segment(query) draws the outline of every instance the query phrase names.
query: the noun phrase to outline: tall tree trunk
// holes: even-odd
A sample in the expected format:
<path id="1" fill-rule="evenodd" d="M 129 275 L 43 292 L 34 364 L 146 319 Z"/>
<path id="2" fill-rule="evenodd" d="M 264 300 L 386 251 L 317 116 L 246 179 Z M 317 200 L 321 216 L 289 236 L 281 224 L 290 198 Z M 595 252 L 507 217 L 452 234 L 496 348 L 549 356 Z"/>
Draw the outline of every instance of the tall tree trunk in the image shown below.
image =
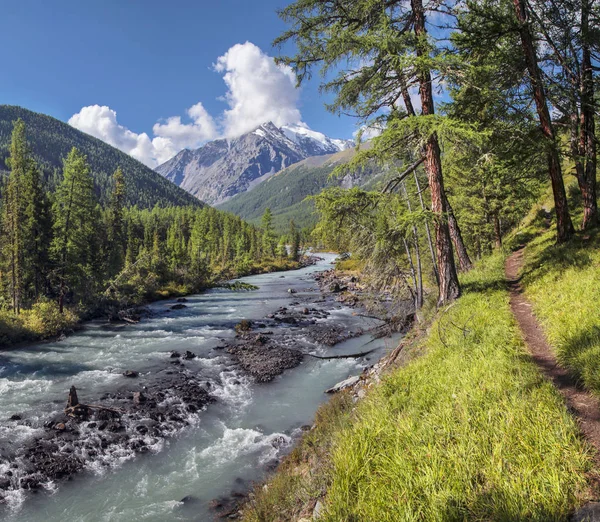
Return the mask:
<path id="1" fill-rule="evenodd" d="M 449 229 L 451 238 L 459 263 L 460 270 L 464 272 L 471 270 L 473 266 L 462 237 L 462 235 L 452 208 L 449 201 L 446 196 L 446 203 Z"/>
<path id="2" fill-rule="evenodd" d="M 417 311 L 423 307 L 423 287 L 422 270 L 418 232 L 416 225 L 412 225 L 413 240 L 415 253 L 416 269 L 416 293 L 415 306 Z M 411 204 L 405 182 L 403 182 L 402 187 L 409 212 L 412 212 Z"/>
<path id="3" fill-rule="evenodd" d="M 431 233 L 428 221 L 426 219 L 425 223 L 425 227 L 428 245 L 431 257 L 434 276 L 437 284 L 439 285 L 439 278 L 437 264 Z M 413 172 L 418 195 L 422 211 L 426 210 L 422 193 L 419 180 L 416 171 Z"/>
<path id="4" fill-rule="evenodd" d="M 411 276 L 413 283 L 413 287 L 410 291 L 412 295 L 414 301 L 415 307 L 417 310 L 420 308 L 417 303 L 418 303 L 418 285 L 416 275 L 415 267 L 413 262 L 409 244 L 405 237 L 402 239 L 409 264 Z"/>
<path id="5" fill-rule="evenodd" d="M 516 16 L 519 22 L 519 30 L 522 47 L 527 67 L 534 93 L 534 99 L 542 131 L 548 142 L 547 147 L 547 155 L 548 169 L 553 191 L 557 223 L 557 242 L 564 242 L 570 239 L 574 233 L 574 229 L 569 212 L 564 184 L 562 177 L 559 153 L 549 112 L 546 94 L 544 90 L 533 37 L 530 31 L 526 4 L 526 0 L 513 0 Z"/>
<path id="6" fill-rule="evenodd" d="M 435 240 L 439 279 L 438 286 L 439 290 L 438 305 L 442 305 L 459 297 L 461 292 L 453 256 L 449 228 L 445 216 L 446 210 L 441 158 L 441 154 L 437 134 L 433 133 L 427 140 L 425 147 L 425 165 L 431 196 L 431 209 L 435 216 Z M 417 56 L 421 58 L 428 54 L 426 38 L 425 18 L 422 0 L 410 0 L 414 17 L 414 27 L 416 36 L 419 40 L 417 47 Z M 419 90 L 423 115 L 434 115 L 434 106 L 431 74 L 426 65 L 419 73 Z"/>
<path id="7" fill-rule="evenodd" d="M 596 151 L 594 109 L 594 82 L 591 58 L 590 45 L 589 17 L 591 4 L 590 0 L 582 0 L 581 21 L 582 53 L 581 76 L 581 124 L 580 128 L 581 140 L 585 161 L 585 169 L 579 182 L 584 210 L 582 228 L 586 229 L 598 225 L 598 213 L 596 179 Z"/>
<path id="8" fill-rule="evenodd" d="M 492 217 L 494 226 L 495 246 L 495 247 L 499 249 L 502 248 L 502 238 L 501 225 L 499 217 L 498 212 L 494 212 L 493 216 Z"/>
<path id="9" fill-rule="evenodd" d="M 400 79 L 400 84 L 401 92 L 407 113 L 411 116 L 415 116 L 416 114 L 404 76 L 401 71 L 399 75 Z M 436 283 L 439 287 L 439 275 L 435 253 L 430 229 L 428 221 L 426 219 L 425 224 L 426 235 L 432 263 L 432 267 Z M 417 173 L 415 168 L 413 174 L 421 208 L 424 212 L 426 209 Z"/>

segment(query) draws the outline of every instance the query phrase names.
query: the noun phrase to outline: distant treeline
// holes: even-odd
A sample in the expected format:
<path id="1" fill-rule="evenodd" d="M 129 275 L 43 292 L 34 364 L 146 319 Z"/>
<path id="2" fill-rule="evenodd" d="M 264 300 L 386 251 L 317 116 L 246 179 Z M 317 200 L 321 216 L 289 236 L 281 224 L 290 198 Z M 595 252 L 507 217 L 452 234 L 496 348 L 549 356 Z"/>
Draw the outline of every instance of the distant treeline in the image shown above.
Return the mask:
<path id="1" fill-rule="evenodd" d="M 288 255 L 285 238 L 278 238 L 273 231 L 270 213 L 266 213 L 262 229 L 249 224 L 236 216 L 207 207 L 190 206 L 144 209 L 127 206 L 125 175 L 119 167 L 114 173 L 111 190 L 105 206 L 101 205 L 94 189 L 93 176 L 85 155 L 74 147 L 64 160 L 62 175 L 55 191 L 48 191 L 42 180 L 40 170 L 29 151 L 24 121 L 16 120 L 13 130 L 8 165 L 10 173 L 2 189 L 0 231 L 0 310 L 17 316 L 33 307 L 42 310 L 40 303 L 44 303 L 44 314 L 63 314 L 66 308 L 83 315 L 137 303 L 150 299 L 193 292 L 224 278 L 294 266 L 299 250 L 298 234 L 293 226 L 289 236 L 293 245 Z"/>

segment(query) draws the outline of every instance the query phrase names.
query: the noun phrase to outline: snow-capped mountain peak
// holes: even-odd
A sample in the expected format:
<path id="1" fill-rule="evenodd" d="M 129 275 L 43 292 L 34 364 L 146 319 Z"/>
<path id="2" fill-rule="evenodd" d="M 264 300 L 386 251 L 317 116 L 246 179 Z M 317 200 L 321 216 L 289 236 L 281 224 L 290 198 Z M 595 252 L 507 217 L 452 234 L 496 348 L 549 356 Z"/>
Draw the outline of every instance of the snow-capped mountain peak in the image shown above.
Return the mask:
<path id="1" fill-rule="evenodd" d="M 333 139 L 320 132 L 312 130 L 306 124 L 302 123 L 283 125 L 280 130 L 291 140 L 302 147 L 313 150 L 320 149 L 320 152 L 315 152 L 309 155 L 314 155 L 338 152 L 349 148 L 353 146 L 353 142 L 349 140 Z"/>
<path id="2" fill-rule="evenodd" d="M 156 171 L 207 203 L 218 204 L 241 192 L 249 190 L 284 168 L 292 164 L 312 156 L 320 156 L 339 152 L 353 146 L 353 141 L 332 139 L 321 133 L 313 130 L 303 123 L 292 124 L 279 127 L 269 120 L 252 131 L 234 139 L 219 139 L 208 143 L 196 150 L 183 150 L 170 160 L 156 168 Z"/>

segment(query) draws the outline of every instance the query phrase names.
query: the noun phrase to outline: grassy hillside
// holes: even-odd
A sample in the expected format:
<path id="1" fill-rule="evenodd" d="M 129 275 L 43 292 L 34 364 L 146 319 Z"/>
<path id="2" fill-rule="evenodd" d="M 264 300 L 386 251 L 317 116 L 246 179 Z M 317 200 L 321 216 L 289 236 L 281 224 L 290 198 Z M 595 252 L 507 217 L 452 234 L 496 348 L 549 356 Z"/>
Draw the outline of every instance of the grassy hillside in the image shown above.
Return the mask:
<path id="1" fill-rule="evenodd" d="M 386 175 L 377 170 L 367 169 L 360 173 L 342 178 L 330 178 L 331 174 L 337 165 L 348 162 L 353 156 L 356 150 L 352 149 L 335 154 L 308 158 L 281 171 L 248 192 L 242 193 L 222 204 L 218 208 L 231 212 L 257 225 L 266 208 L 270 208 L 274 217 L 274 225 L 279 232 L 287 232 L 289 223 L 292 218 L 301 228 L 314 226 L 317 221 L 313 202 L 305 200 L 308 196 L 315 195 L 330 186 L 344 186 L 374 184 Z"/>
<path id="2" fill-rule="evenodd" d="M 461 279 L 466 293 L 454 306 L 439 315 L 423 339 L 413 344 L 411 351 L 425 354 L 387 376 L 357 405 L 343 405 L 343 397 L 328 405 L 317 419 L 317 428 L 307 435 L 266 489 L 257 489 L 255 499 L 245 511 L 246 521 L 297 520 L 314 499 L 321 498 L 324 506 L 320 521 L 474 520 L 564 520 L 586 497 L 586 473 L 591 467 L 590 452 L 557 391 L 542 376 L 528 356 L 511 313 L 504 283 L 504 255 L 497 253 Z"/>
<path id="3" fill-rule="evenodd" d="M 166 206 L 201 205 L 198 200 L 138 161 L 117 149 L 54 118 L 14 106 L 0 105 L 0 173 L 5 167 L 5 163 L 8 153 L 13 122 L 20 117 L 26 123 L 28 140 L 34 156 L 39 165 L 43 168 L 46 179 L 52 187 L 56 182 L 56 176 L 62 167 L 62 161 L 73 146 L 87 155 L 94 176 L 96 189 L 101 200 L 105 202 L 111 190 L 111 178 L 115 169 L 120 166 L 124 172 L 127 190 L 128 203 L 149 209 L 155 205 Z"/>

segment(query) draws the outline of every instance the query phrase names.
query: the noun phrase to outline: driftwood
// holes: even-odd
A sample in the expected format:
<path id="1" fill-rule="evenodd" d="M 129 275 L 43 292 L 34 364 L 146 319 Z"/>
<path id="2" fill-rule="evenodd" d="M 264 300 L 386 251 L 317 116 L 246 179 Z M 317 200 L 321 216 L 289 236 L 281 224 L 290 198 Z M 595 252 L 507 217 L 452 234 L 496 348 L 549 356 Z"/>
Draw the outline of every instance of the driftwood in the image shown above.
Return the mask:
<path id="1" fill-rule="evenodd" d="M 126 411 L 118 408 L 114 408 L 100 405 L 86 404 L 81 404 L 78 399 L 77 392 L 75 386 L 71 386 L 68 397 L 67 405 L 64 411 L 68 415 L 75 415 L 83 413 L 85 410 L 90 409 L 109 411 L 113 413 L 121 414 L 126 413 Z"/>
<path id="2" fill-rule="evenodd" d="M 369 354 L 376 350 L 372 349 L 367 351 L 358 353 L 342 355 L 322 356 L 320 356 L 312 354 L 307 354 L 310 356 L 314 358 L 326 360 L 334 359 L 351 358 L 358 358 Z"/>

